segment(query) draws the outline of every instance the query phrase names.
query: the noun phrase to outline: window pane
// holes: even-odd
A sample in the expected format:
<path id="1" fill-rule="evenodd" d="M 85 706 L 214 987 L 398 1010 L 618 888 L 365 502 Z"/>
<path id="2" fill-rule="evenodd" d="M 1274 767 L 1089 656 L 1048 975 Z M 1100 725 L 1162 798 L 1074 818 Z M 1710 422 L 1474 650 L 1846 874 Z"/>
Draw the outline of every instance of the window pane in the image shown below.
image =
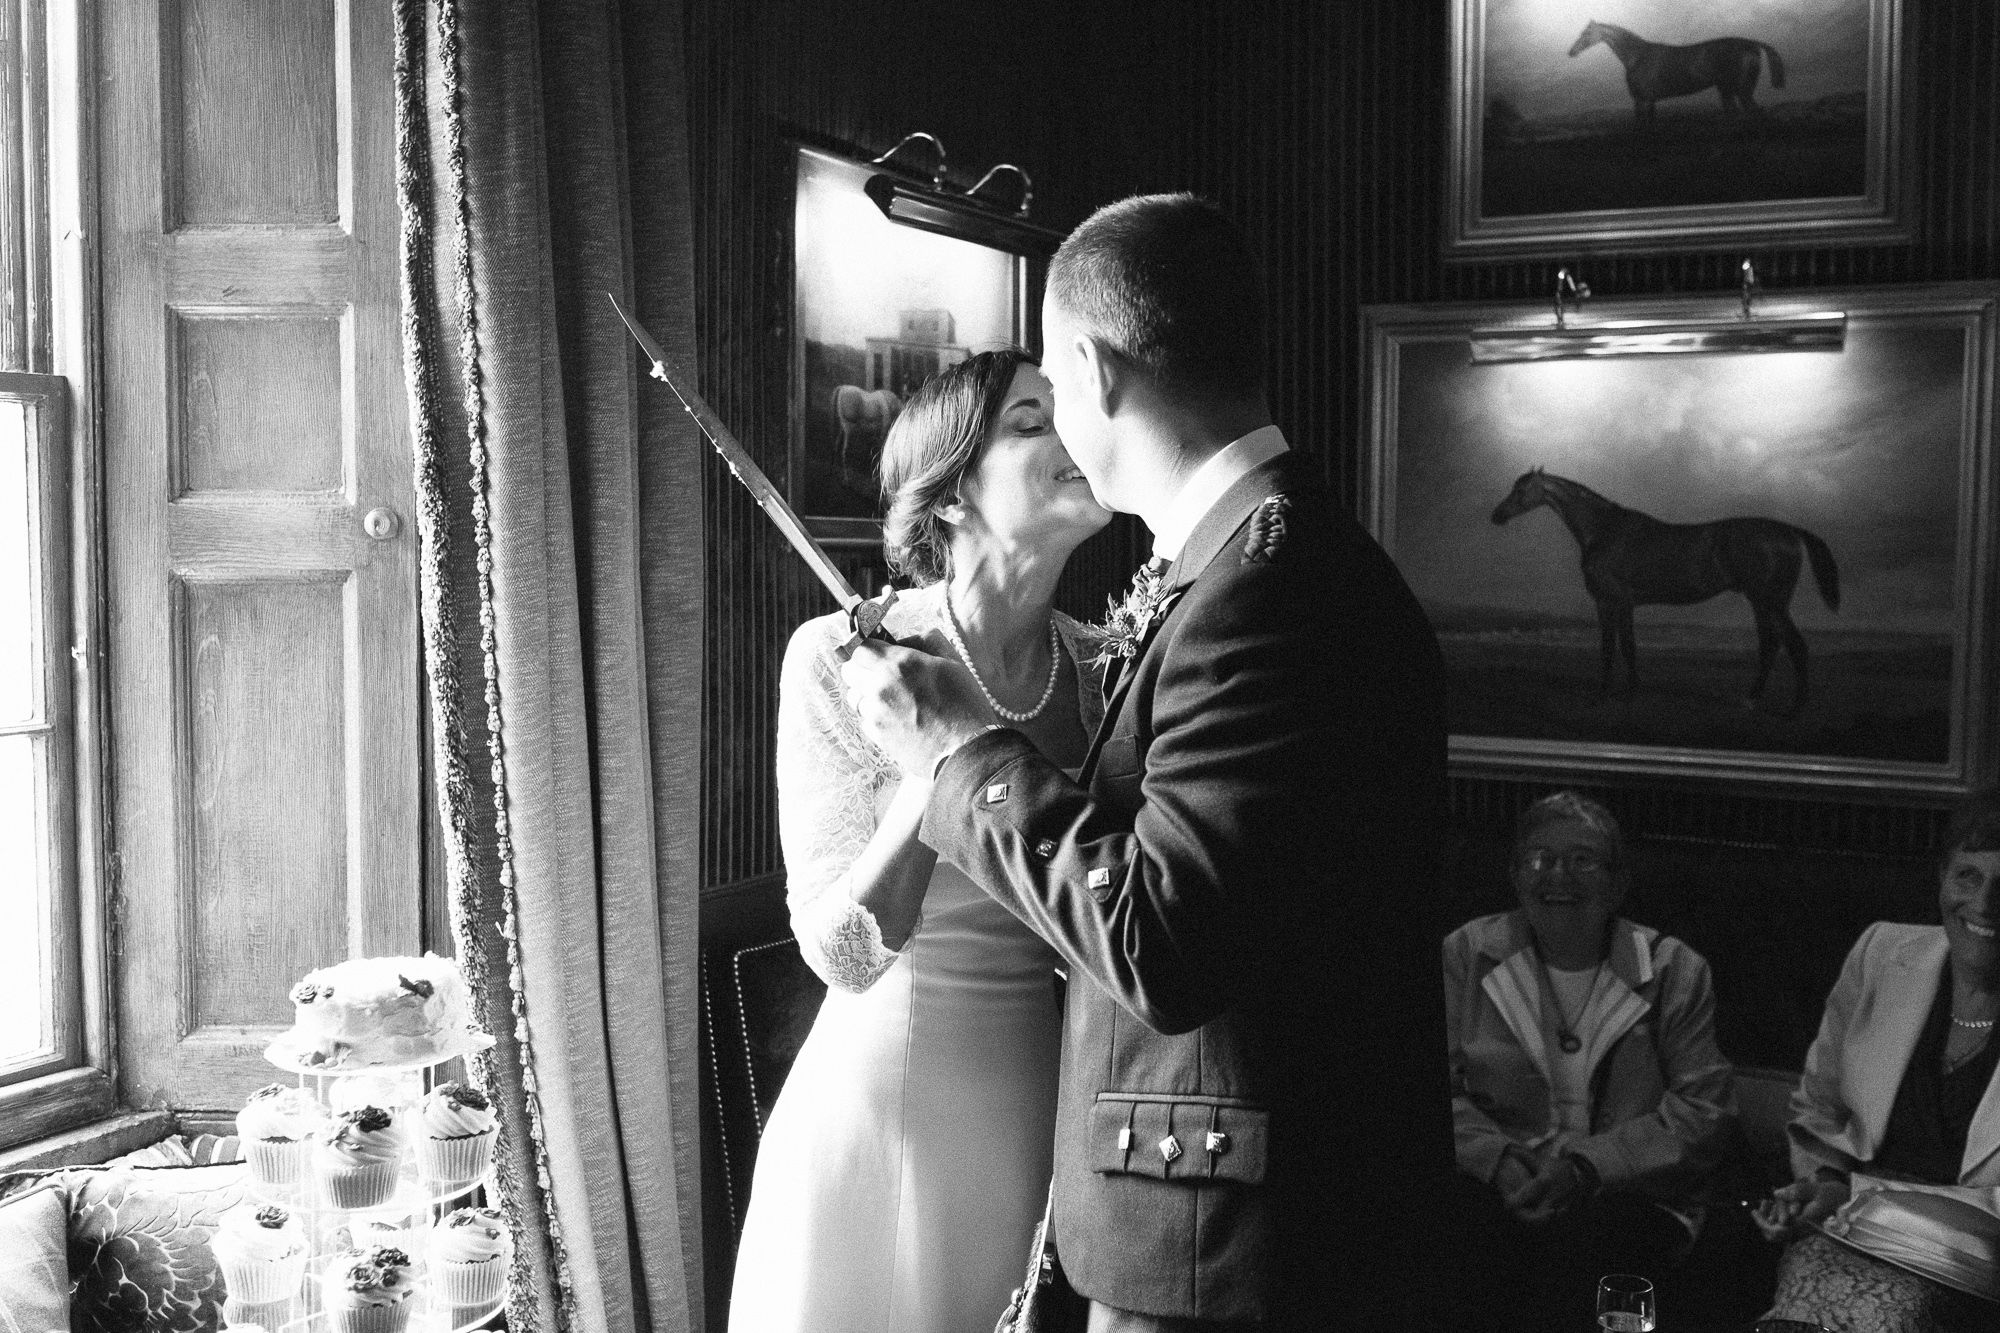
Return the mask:
<path id="1" fill-rule="evenodd" d="M 27 721 L 35 715 L 35 654 L 34 635 L 37 620 L 34 536 L 29 519 L 31 501 L 30 439 L 26 406 L 18 401 L 0 400 L 0 725 Z"/>
<path id="2" fill-rule="evenodd" d="M 0 736 L 0 921 L 6 924 L 0 931 L 0 1070 L 53 1047 L 53 1022 L 47 954 L 51 925 L 49 869 L 44 852 L 46 840 L 39 813 L 38 774 L 45 748 L 39 736 Z"/>

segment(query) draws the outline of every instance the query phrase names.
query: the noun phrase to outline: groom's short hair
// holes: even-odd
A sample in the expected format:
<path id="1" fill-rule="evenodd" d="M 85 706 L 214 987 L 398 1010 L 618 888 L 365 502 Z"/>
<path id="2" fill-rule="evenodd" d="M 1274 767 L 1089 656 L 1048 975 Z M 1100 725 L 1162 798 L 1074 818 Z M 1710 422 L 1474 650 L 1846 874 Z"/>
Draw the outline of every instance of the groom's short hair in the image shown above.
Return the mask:
<path id="1" fill-rule="evenodd" d="M 1212 394 L 1239 401 L 1264 389 L 1265 295 L 1259 266 L 1242 232 L 1213 203 L 1188 193 L 1132 196 L 1096 211 L 1070 234 L 1051 261 L 1044 299 L 1171 395 Z"/>

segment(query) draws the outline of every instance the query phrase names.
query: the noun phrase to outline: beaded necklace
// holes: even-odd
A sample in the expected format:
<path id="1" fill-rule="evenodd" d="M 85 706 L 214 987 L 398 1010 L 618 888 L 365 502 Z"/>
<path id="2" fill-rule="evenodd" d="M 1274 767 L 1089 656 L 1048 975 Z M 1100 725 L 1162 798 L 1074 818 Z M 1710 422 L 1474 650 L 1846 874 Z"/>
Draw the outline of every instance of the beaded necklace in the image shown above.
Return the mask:
<path id="1" fill-rule="evenodd" d="M 1040 698 L 1032 708 L 1024 712 L 1011 711 L 998 701 L 981 676 L 960 630 L 947 586 L 944 595 L 946 615 L 945 629 L 948 639 L 968 670 L 985 699 L 996 715 L 1008 721 L 1020 723 L 1031 721 L 1042 713 L 1052 698 L 1057 683 L 1059 668 L 1059 644 L 1057 627 L 1052 616 L 1049 623 L 1049 645 L 1051 661 L 1049 676 Z"/>

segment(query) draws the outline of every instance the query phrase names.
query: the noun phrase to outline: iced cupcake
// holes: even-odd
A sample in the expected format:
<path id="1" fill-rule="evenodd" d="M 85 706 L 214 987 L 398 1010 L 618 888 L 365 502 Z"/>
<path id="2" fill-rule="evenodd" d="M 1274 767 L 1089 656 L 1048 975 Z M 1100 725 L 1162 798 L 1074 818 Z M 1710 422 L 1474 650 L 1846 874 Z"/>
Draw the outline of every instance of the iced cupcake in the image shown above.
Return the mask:
<path id="1" fill-rule="evenodd" d="M 342 1113 L 321 1130 L 317 1140 L 316 1170 L 328 1201 L 335 1207 L 346 1209 L 379 1208 L 393 1196 L 406 1141 L 404 1128 L 390 1111 L 376 1106 L 363 1106 Z"/>
<path id="2" fill-rule="evenodd" d="M 504 1289 L 511 1239 L 499 1212 L 486 1208 L 466 1207 L 450 1213 L 432 1228 L 429 1243 L 429 1264 L 435 1299 L 464 1312 L 495 1304 Z"/>
<path id="3" fill-rule="evenodd" d="M 334 1230 L 335 1243 L 349 1249 L 364 1251 L 385 1246 L 404 1252 L 415 1263 L 420 1265 L 424 1243 L 429 1230 L 428 1217 L 413 1218 L 385 1212 L 371 1215 L 356 1215 Z"/>
<path id="4" fill-rule="evenodd" d="M 221 1271 L 231 1301 L 259 1305 L 290 1300 L 299 1290 L 310 1251 L 302 1228 L 287 1209 L 276 1204 L 259 1207 L 235 1209 L 226 1214 L 209 1244 Z"/>
<path id="5" fill-rule="evenodd" d="M 312 1136 L 325 1122 L 324 1112 L 304 1089 L 271 1084 L 255 1092 L 236 1117 L 238 1133 L 254 1178 L 268 1185 L 287 1190 L 297 1187 L 303 1177 Z"/>
<path id="6" fill-rule="evenodd" d="M 322 1303 L 332 1333 L 402 1333 L 409 1320 L 415 1288 L 408 1255 L 390 1246 L 376 1246 L 366 1251 L 352 1250 L 336 1258 L 326 1271 L 322 1287 Z"/>
<path id="7" fill-rule="evenodd" d="M 453 1081 L 439 1085 L 423 1098 L 418 1111 L 417 1143 L 421 1175 L 428 1179 L 452 1184 L 476 1181 L 486 1175 L 497 1122 L 487 1097 L 478 1090 Z"/>

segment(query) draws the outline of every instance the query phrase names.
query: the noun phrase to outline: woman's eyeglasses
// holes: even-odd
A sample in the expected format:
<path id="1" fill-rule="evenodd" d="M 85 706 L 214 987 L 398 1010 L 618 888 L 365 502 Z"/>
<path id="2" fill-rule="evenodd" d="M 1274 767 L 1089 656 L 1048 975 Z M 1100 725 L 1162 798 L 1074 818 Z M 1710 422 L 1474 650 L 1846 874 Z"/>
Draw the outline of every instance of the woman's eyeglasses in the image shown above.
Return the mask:
<path id="1" fill-rule="evenodd" d="M 1559 852 L 1546 848 L 1527 848 L 1515 857 L 1515 869 L 1534 875 L 1547 874 L 1560 865 L 1572 876 L 1577 877 L 1600 874 L 1610 869 L 1610 860 L 1601 853 L 1588 849 L 1572 849 L 1566 852 Z"/>

